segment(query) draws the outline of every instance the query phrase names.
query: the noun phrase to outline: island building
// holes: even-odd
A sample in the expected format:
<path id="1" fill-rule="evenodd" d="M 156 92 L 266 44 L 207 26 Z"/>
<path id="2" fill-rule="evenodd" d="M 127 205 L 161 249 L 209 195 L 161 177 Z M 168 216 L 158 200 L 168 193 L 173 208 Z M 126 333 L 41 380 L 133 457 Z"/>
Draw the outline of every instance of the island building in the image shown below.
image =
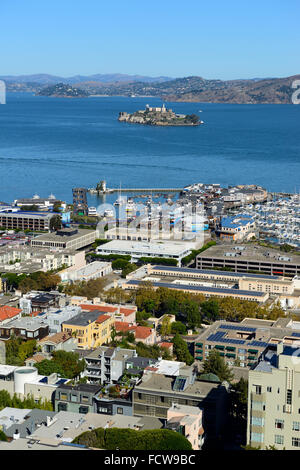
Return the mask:
<path id="1" fill-rule="evenodd" d="M 297 450 L 300 446 L 300 420 L 299 416 L 300 404 L 299 390 L 300 388 L 300 357 L 299 340 L 298 345 L 290 346 L 278 342 L 277 349 L 269 349 L 261 360 L 254 369 L 249 372 L 248 407 L 247 430 L 247 443 L 253 447 L 264 449 L 269 446 L 275 446 L 276 449 Z"/>
<path id="2" fill-rule="evenodd" d="M 97 254 L 110 255 L 108 254 L 130 255 L 132 262 L 138 261 L 142 257 L 161 257 L 176 260 L 180 265 L 182 258 L 191 253 L 191 249 L 183 244 L 169 241 L 164 243 L 154 241 L 149 243 L 137 242 L 125 240 L 114 240 L 99 246 L 97 249 Z"/>
<path id="3" fill-rule="evenodd" d="M 6 229 L 16 229 L 38 231 L 46 231 L 50 230 L 51 226 L 51 219 L 58 214 L 51 212 L 33 212 L 19 211 L 17 212 L 0 212 L 0 226 Z"/>
<path id="4" fill-rule="evenodd" d="M 87 188 L 77 187 L 79 188 L 74 188 L 72 189 L 73 197 L 73 213 L 77 215 L 84 215 L 84 216 L 88 215 L 87 193 Z"/>
<path id="5" fill-rule="evenodd" d="M 196 267 L 199 269 L 211 269 L 211 268 L 224 270 L 223 268 L 229 269 L 234 272 L 256 272 L 264 274 L 294 277 L 296 275 L 300 276 L 300 256 L 293 254 L 283 254 L 276 250 L 256 245 L 229 245 L 217 245 L 210 247 L 196 257 Z"/>
<path id="6" fill-rule="evenodd" d="M 91 245 L 97 237 L 97 230 L 70 228 L 64 228 L 52 233 L 49 233 L 38 236 L 31 240 L 31 246 L 41 248 L 54 248 L 58 249 L 79 250 L 84 247 Z"/>
<path id="7" fill-rule="evenodd" d="M 69 333 L 77 338 L 78 342 L 78 349 L 84 349 L 95 348 L 110 341 L 112 328 L 115 322 L 114 318 L 109 316 L 98 310 L 94 310 L 90 311 L 84 311 L 72 318 L 62 323 L 62 332 Z"/>

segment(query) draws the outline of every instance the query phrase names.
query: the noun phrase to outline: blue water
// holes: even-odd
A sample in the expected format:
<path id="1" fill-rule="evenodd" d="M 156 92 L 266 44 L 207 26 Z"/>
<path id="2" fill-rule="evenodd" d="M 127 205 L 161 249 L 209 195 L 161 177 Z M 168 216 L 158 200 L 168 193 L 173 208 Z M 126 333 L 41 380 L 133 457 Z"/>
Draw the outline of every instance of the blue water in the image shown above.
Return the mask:
<path id="1" fill-rule="evenodd" d="M 119 111 L 131 112 L 144 108 L 146 104 L 161 105 L 161 100 L 156 98 L 101 97 L 84 99 L 68 99 L 37 97 L 27 94 L 12 94 L 7 95 L 7 105 L 0 105 L 0 200 L 8 202 L 20 197 L 30 197 L 36 192 L 43 198 L 52 192 L 56 197 L 72 202 L 72 186 L 94 187 L 99 180 L 105 179 L 110 187 L 146 187 L 181 187 L 194 182 L 219 183 L 223 185 L 249 183 L 260 184 L 273 191 L 300 191 L 300 105 L 243 105 L 192 103 L 167 103 L 175 112 L 188 114 L 195 113 L 206 123 L 198 127 L 156 127 L 119 123 L 117 119 Z"/>

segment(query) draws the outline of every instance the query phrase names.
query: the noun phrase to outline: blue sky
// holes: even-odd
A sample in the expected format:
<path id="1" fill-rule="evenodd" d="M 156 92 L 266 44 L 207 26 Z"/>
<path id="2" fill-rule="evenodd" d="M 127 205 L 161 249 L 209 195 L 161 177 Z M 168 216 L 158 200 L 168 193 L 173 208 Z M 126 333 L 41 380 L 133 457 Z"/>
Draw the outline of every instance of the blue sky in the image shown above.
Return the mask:
<path id="1" fill-rule="evenodd" d="M 284 76 L 300 73 L 299 55 L 300 39 L 299 17 L 300 13 L 300 0 L 188 0 L 184 1 L 172 0 L 117 0 L 108 2 L 103 0 L 0 0 L 0 75 L 17 74 L 47 73 L 68 76 L 77 74 L 112 73 L 142 74 L 152 76 L 165 75 L 173 77 L 193 75 L 223 79 Z"/>

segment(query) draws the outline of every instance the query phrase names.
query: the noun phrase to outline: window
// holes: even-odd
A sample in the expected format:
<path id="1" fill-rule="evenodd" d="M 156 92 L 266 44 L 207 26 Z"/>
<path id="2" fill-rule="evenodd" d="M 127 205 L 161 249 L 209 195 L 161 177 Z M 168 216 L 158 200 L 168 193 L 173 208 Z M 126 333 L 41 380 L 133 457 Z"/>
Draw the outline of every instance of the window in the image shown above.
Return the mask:
<path id="1" fill-rule="evenodd" d="M 261 442 L 259 443 L 263 442 L 264 437 L 263 433 L 251 433 L 251 441 L 254 442 Z"/>
<path id="2" fill-rule="evenodd" d="M 60 393 L 60 399 L 63 400 L 67 400 L 68 398 L 67 393 L 61 392 Z"/>
<path id="3" fill-rule="evenodd" d="M 67 411 L 67 403 L 58 403 L 58 411 Z"/>
<path id="4" fill-rule="evenodd" d="M 262 387 L 259 385 L 254 385 L 255 389 L 255 393 L 259 395 L 260 395 L 262 391 Z"/>
<path id="5" fill-rule="evenodd" d="M 251 420 L 251 424 L 254 426 L 264 426 L 264 418 L 252 417 Z"/>
<path id="6" fill-rule="evenodd" d="M 275 420 L 275 428 L 280 429 L 284 429 L 284 420 L 276 419 Z"/>
<path id="7" fill-rule="evenodd" d="M 104 407 L 98 407 L 98 413 L 107 413 L 108 411 L 108 409 Z"/>
<path id="8" fill-rule="evenodd" d="M 296 447 L 300 447 L 300 438 L 294 438 L 293 436 L 292 441 L 292 446 Z"/>
<path id="9" fill-rule="evenodd" d="M 122 407 L 118 407 L 117 410 L 117 414 L 123 414 L 123 408 Z"/>
<path id="10" fill-rule="evenodd" d="M 292 390 L 290 389 L 287 390 L 286 403 L 288 404 L 292 404 Z"/>
<path id="11" fill-rule="evenodd" d="M 284 436 L 282 435 L 275 435 L 275 444 L 278 444 L 283 445 L 284 443 Z"/>
<path id="12" fill-rule="evenodd" d="M 300 422 L 293 421 L 293 425 L 292 429 L 295 431 L 300 431 Z"/>
<path id="13" fill-rule="evenodd" d="M 89 407 L 85 406 L 80 406 L 79 409 L 79 413 L 83 414 L 87 414 L 89 411 Z"/>
<path id="14" fill-rule="evenodd" d="M 81 401 L 85 403 L 88 403 L 89 401 L 89 397 L 85 395 L 82 395 L 81 397 Z"/>
<path id="15" fill-rule="evenodd" d="M 252 404 L 252 408 L 253 410 L 264 411 L 265 409 L 265 404 L 261 402 L 259 402 L 253 401 Z"/>
<path id="16" fill-rule="evenodd" d="M 267 387 L 267 392 L 272 392 L 272 387 Z"/>
<path id="17" fill-rule="evenodd" d="M 78 400 L 78 399 L 77 395 L 72 393 L 71 396 L 71 401 L 73 402 L 77 402 Z"/>

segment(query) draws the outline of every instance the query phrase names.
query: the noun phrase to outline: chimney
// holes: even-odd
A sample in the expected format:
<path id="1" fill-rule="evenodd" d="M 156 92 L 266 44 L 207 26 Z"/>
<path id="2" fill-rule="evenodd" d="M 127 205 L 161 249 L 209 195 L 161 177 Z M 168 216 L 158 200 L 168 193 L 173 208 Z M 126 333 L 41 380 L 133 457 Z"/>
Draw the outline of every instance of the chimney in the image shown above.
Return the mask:
<path id="1" fill-rule="evenodd" d="M 277 355 L 278 355 L 282 354 L 283 350 L 283 341 L 281 341 L 281 342 L 277 344 L 277 348 L 276 351 Z"/>
<path id="2" fill-rule="evenodd" d="M 20 438 L 20 434 L 18 430 L 19 429 L 16 429 L 13 435 L 13 439 L 17 440 L 18 439 Z"/>

